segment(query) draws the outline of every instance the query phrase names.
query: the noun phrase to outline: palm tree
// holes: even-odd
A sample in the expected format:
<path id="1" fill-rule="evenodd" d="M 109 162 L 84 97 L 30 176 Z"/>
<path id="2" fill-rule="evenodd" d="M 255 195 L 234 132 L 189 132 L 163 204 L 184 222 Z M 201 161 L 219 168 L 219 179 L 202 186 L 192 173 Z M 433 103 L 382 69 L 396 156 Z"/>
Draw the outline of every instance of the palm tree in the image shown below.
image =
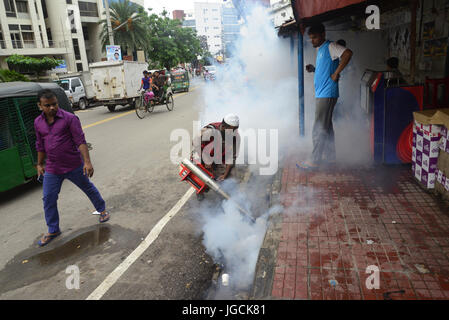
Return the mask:
<path id="1" fill-rule="evenodd" d="M 110 15 L 114 39 L 115 44 L 120 46 L 124 52 L 130 53 L 139 49 L 145 49 L 148 44 L 148 32 L 147 28 L 143 22 L 144 21 L 143 16 L 145 15 L 145 11 L 137 5 L 127 0 L 121 0 L 110 3 Z M 102 24 L 103 28 L 100 34 L 100 38 L 102 42 L 103 50 L 105 52 L 105 46 L 109 44 L 108 29 L 106 19 L 102 19 L 99 23 Z"/>

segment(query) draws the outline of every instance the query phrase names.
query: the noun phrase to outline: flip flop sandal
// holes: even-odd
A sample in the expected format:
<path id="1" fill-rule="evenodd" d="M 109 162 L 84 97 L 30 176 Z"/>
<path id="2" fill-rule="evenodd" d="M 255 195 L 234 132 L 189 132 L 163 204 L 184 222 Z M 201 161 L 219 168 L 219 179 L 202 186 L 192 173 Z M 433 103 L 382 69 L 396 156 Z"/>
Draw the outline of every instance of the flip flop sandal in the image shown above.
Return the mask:
<path id="1" fill-rule="evenodd" d="M 303 163 L 297 163 L 296 166 L 298 169 L 307 170 L 313 170 L 318 168 L 320 166 L 315 165 L 311 165 L 305 162 Z"/>
<path id="2" fill-rule="evenodd" d="M 61 234 L 60 230 L 59 232 L 52 234 L 47 234 L 45 235 L 38 241 L 38 245 L 41 247 L 46 245 Z"/>
<path id="3" fill-rule="evenodd" d="M 101 223 L 107 222 L 110 218 L 110 214 L 106 211 L 104 214 L 100 214 L 99 221 Z"/>

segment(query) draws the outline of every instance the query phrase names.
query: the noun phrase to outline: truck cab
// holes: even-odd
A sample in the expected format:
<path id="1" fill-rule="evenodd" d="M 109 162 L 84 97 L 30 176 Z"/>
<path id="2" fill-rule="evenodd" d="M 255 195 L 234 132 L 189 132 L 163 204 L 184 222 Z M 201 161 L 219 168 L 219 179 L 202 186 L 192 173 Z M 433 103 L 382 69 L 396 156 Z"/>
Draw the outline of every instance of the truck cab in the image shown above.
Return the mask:
<path id="1" fill-rule="evenodd" d="M 62 87 L 73 106 L 77 107 L 82 110 L 89 106 L 90 100 L 91 100 L 87 95 L 86 89 L 81 78 L 77 77 L 69 77 L 71 78 L 66 78 L 55 81 Z"/>

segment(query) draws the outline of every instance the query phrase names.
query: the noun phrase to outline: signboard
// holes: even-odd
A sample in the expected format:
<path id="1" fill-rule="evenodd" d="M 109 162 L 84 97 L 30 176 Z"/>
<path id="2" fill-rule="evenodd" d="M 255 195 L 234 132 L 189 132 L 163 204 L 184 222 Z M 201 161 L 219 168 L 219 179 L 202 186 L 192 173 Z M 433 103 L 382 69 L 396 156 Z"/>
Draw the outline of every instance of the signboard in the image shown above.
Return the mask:
<path id="1" fill-rule="evenodd" d="M 120 46 L 114 45 L 115 46 L 108 45 L 106 46 L 107 60 L 110 61 L 121 61 L 122 59 L 121 49 Z"/>
<path id="2" fill-rule="evenodd" d="M 60 60 L 62 61 L 60 65 L 56 66 L 52 71 L 54 71 L 56 73 L 67 73 L 67 65 L 65 60 Z"/>

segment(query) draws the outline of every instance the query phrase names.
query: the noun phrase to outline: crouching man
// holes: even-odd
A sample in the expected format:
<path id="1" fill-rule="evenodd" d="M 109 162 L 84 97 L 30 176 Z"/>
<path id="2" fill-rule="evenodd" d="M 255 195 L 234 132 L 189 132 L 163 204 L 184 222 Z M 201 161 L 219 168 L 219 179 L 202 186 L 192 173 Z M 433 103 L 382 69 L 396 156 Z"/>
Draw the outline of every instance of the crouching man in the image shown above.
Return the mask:
<path id="1" fill-rule="evenodd" d="M 214 174 L 218 181 L 223 181 L 229 177 L 237 159 L 240 146 L 240 136 L 238 131 L 239 125 L 239 119 L 237 115 L 233 114 L 227 114 L 221 122 L 210 123 L 201 130 L 201 134 L 193 139 L 193 149 L 192 156 L 195 160 L 199 161 L 209 170 Z"/>

